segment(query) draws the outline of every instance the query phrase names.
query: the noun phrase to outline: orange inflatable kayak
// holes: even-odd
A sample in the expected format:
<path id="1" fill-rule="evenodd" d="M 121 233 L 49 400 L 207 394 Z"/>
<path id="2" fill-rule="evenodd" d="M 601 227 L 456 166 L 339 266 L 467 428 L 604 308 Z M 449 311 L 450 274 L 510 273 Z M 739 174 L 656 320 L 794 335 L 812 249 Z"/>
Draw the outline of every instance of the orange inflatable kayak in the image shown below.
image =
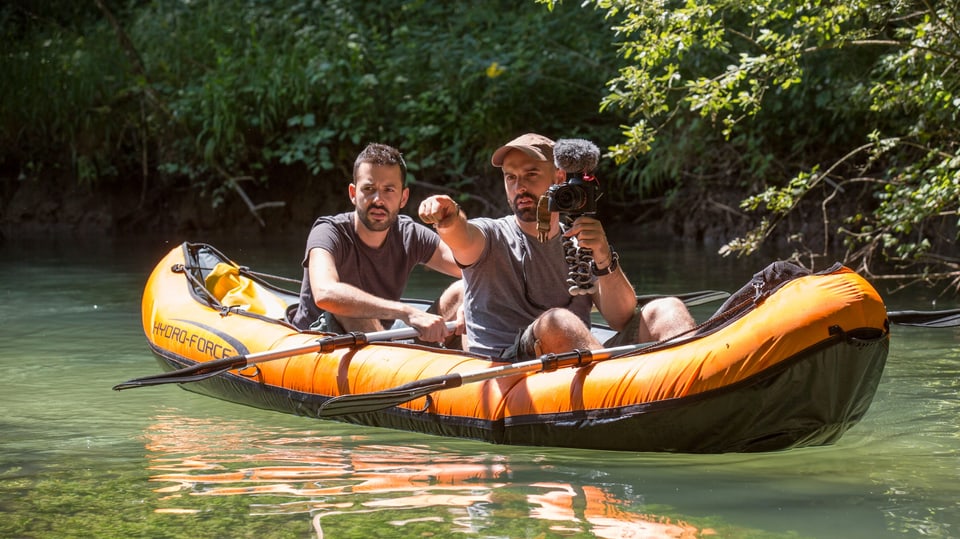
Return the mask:
<path id="1" fill-rule="evenodd" d="M 165 371 L 214 367 L 225 361 L 232 367 L 194 380 L 176 378 L 184 389 L 259 408 L 367 425 L 508 444 L 615 450 L 708 453 L 766 451 L 833 443 L 866 413 L 880 380 L 889 348 L 889 323 L 883 302 L 872 286 L 856 273 L 840 265 L 819 274 L 792 275 L 767 284 L 756 279 L 728 301 L 696 334 L 656 345 L 620 347 L 572 367 L 554 361 L 553 368 L 514 373 L 512 366 L 478 355 L 402 342 L 299 331 L 284 320 L 286 310 L 298 296 L 234 263 L 210 245 L 186 243 L 173 249 L 155 268 L 146 285 L 142 305 L 142 322 L 149 345 Z M 392 389 L 417 386 L 421 381 L 457 377 L 458 384 L 390 401 Z M 332 402 L 372 397 L 389 396 L 370 411 L 329 412 Z M 486 378 L 460 374 L 497 372 Z M 258 361 L 230 363 L 237 357 Z"/>

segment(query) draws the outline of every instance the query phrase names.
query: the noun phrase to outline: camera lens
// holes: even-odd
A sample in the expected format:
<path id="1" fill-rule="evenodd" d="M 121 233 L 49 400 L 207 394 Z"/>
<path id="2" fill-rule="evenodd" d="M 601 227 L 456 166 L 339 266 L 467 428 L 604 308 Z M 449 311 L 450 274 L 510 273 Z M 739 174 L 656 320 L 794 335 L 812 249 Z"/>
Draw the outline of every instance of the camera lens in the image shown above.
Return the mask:
<path id="1" fill-rule="evenodd" d="M 571 186 L 567 185 L 557 189 L 553 197 L 557 209 L 562 212 L 575 212 L 584 207 L 587 199 L 586 194 L 583 189 L 578 186 Z"/>

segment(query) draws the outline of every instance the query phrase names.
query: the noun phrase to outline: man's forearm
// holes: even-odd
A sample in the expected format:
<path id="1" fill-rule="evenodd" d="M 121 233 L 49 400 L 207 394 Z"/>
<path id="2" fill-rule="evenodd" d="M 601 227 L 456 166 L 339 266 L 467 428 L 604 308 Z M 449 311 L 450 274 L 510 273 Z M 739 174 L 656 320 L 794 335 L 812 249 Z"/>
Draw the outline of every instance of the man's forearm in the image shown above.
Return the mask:
<path id="1" fill-rule="evenodd" d="M 633 315 L 637 305 L 636 292 L 623 271 L 619 267 L 615 271 L 599 277 L 597 282 L 598 290 L 594 296 L 594 300 L 602 316 L 613 329 L 618 331 L 622 330 Z"/>
<path id="2" fill-rule="evenodd" d="M 353 318 L 388 319 L 401 319 L 406 320 L 410 309 L 414 308 L 399 302 L 378 297 L 351 285 L 343 283 L 335 283 L 325 287 L 320 291 L 315 291 L 315 301 L 318 307 L 335 315 Z"/>

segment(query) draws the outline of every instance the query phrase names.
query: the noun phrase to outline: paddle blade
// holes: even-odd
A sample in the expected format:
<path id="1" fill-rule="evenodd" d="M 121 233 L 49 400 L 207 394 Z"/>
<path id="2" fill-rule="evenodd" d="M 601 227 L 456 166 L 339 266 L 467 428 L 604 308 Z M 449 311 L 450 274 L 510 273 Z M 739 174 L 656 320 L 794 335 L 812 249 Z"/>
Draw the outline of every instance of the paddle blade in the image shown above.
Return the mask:
<path id="1" fill-rule="evenodd" d="M 186 383 L 200 381 L 217 375 L 231 369 L 228 367 L 217 369 L 190 375 L 181 375 L 169 378 L 152 378 L 146 377 L 129 380 L 115 385 L 112 389 L 117 391 L 122 390 L 142 387 L 175 383 Z"/>
<path id="2" fill-rule="evenodd" d="M 900 311 L 891 311 L 886 314 L 891 322 L 899 325 L 920 327 L 937 328 L 955 327 L 960 326 L 960 309 L 951 309 L 953 310 L 931 311 L 914 311 L 910 310 Z"/>
<path id="3" fill-rule="evenodd" d="M 443 382 L 406 390 L 400 389 L 386 390 L 378 392 L 350 395 L 343 395 L 330 399 L 320 406 L 317 414 L 319 418 L 329 418 L 346 415 L 374 412 L 402 404 L 430 394 L 434 392 L 448 388 L 448 384 Z"/>

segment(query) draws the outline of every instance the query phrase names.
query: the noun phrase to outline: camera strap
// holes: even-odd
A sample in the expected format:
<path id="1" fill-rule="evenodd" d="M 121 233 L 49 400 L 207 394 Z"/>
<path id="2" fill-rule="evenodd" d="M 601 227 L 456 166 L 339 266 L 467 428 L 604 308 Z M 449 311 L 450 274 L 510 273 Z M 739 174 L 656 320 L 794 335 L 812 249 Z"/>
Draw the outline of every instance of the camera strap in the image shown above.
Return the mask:
<path id="1" fill-rule="evenodd" d="M 542 243 L 546 242 L 549 238 L 551 219 L 551 213 L 549 209 L 549 196 L 545 194 L 539 198 L 537 206 L 537 234 L 538 240 Z"/>

